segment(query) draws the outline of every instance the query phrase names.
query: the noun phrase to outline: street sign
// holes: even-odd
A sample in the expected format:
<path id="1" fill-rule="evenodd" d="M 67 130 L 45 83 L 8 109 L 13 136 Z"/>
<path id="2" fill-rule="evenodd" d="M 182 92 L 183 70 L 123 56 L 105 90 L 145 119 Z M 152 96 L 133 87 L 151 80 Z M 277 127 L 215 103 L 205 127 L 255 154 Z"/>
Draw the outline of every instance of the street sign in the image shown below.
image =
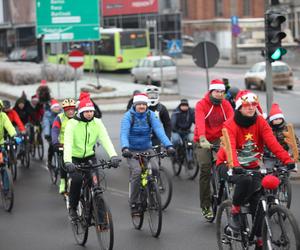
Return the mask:
<path id="1" fill-rule="evenodd" d="M 76 69 L 82 66 L 84 62 L 84 53 L 79 50 L 74 50 L 69 53 L 69 55 L 68 62 L 70 66 Z"/>
<path id="2" fill-rule="evenodd" d="M 241 34 L 241 29 L 239 25 L 232 25 L 232 32 L 235 37 L 239 36 L 240 32 Z"/>
<path id="3" fill-rule="evenodd" d="M 205 68 L 210 68 L 214 66 L 218 61 L 220 56 L 219 51 L 217 47 L 214 43 L 206 41 L 198 43 L 199 44 L 194 47 L 192 55 L 195 63 L 198 67 Z"/>
<path id="4" fill-rule="evenodd" d="M 239 21 L 238 16 L 231 16 L 231 25 L 233 26 L 234 25 L 238 25 Z"/>
<path id="5" fill-rule="evenodd" d="M 167 47 L 168 53 L 170 56 L 174 56 L 178 55 L 182 53 L 182 42 L 181 40 L 177 40 L 173 39 L 175 40 L 169 40 L 167 44 Z"/>
<path id="6" fill-rule="evenodd" d="M 59 42 L 91 40 L 100 40 L 100 34 L 99 29 L 100 25 L 99 4 L 99 0 L 89 0 L 88 3 L 84 1 L 56 0 L 36 0 L 36 15 L 37 19 L 36 26 L 36 36 L 38 38 L 44 35 L 44 42 Z"/>

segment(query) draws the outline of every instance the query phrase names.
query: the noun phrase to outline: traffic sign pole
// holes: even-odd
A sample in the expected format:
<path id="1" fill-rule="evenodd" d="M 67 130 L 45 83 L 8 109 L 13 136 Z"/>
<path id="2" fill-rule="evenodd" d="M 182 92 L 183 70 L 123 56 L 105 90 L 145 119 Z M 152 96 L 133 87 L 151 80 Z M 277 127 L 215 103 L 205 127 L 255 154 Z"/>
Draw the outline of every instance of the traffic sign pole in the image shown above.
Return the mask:
<path id="1" fill-rule="evenodd" d="M 207 46 L 205 42 L 203 48 L 204 58 L 205 62 L 203 63 L 205 63 L 206 73 L 207 87 L 207 91 L 209 88 L 209 78 L 208 63 L 207 48 Z"/>
<path id="2" fill-rule="evenodd" d="M 70 66 L 74 68 L 75 72 L 75 81 L 74 79 L 75 85 L 75 99 L 77 99 L 77 68 L 81 67 L 83 65 L 84 61 L 84 53 L 79 50 L 74 50 L 69 53 L 69 55 L 68 62 Z"/>
<path id="3" fill-rule="evenodd" d="M 74 79 L 75 85 L 75 101 L 77 98 L 77 68 L 75 68 L 75 81 Z"/>

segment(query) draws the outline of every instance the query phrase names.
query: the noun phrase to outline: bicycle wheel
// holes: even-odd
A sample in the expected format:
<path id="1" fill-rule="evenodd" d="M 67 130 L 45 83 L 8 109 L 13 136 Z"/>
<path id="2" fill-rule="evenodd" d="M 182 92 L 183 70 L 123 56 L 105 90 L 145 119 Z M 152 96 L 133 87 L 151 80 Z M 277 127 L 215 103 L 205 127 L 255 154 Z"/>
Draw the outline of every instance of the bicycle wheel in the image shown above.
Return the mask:
<path id="1" fill-rule="evenodd" d="M 274 205 L 269 209 L 267 214 L 264 219 L 262 229 L 262 236 L 264 247 L 264 249 L 279 249 L 300 250 L 300 236 L 299 238 L 300 233 L 298 225 L 295 218 L 291 212 L 286 208 L 280 205 Z"/>
<path id="2" fill-rule="evenodd" d="M 217 188 L 214 182 L 215 181 L 213 177 L 211 177 L 210 180 L 211 199 L 211 206 L 213 214 L 213 217 L 209 220 L 207 220 L 207 221 L 212 223 L 214 220 L 216 216 L 218 207 L 218 199 Z"/>
<path id="3" fill-rule="evenodd" d="M 58 168 L 58 158 L 57 153 L 55 153 L 52 158 L 51 166 L 48 166 L 48 168 L 50 176 L 51 183 L 55 185 L 57 184 L 58 176 L 59 169 Z"/>
<path id="4" fill-rule="evenodd" d="M 226 200 L 220 205 L 217 212 L 216 221 L 217 231 L 216 229 L 217 242 L 219 250 L 228 249 L 232 250 L 237 249 L 241 249 L 241 243 L 237 240 L 242 241 L 235 236 L 237 235 L 233 235 L 231 231 L 229 230 L 228 229 L 229 222 L 231 219 L 231 209 L 232 203 L 230 200 Z"/>
<path id="5" fill-rule="evenodd" d="M 162 226 L 162 212 L 161 201 L 157 183 L 155 182 L 152 182 L 148 183 L 148 193 L 147 197 L 148 203 L 148 211 L 147 209 L 149 216 L 148 221 L 151 233 L 153 237 L 157 237 L 160 235 Z"/>
<path id="6" fill-rule="evenodd" d="M 289 209 L 291 204 L 292 196 L 292 190 L 291 185 L 288 179 L 286 179 L 279 185 L 278 190 L 278 195 L 279 203 L 284 206 L 288 208 Z"/>
<path id="7" fill-rule="evenodd" d="M 78 220 L 76 221 L 71 221 L 71 225 L 73 233 L 76 243 L 82 246 L 84 246 L 87 241 L 88 237 L 88 233 L 89 225 L 85 218 L 86 212 L 85 202 L 83 198 L 80 198 L 77 211 L 78 215 Z"/>
<path id="8" fill-rule="evenodd" d="M 14 152 L 12 151 L 10 151 L 9 156 L 10 160 L 9 158 L 9 166 L 8 166 L 11 171 L 12 177 L 14 181 L 17 179 L 17 160 Z M 13 150 L 12 148 L 11 150 Z"/>
<path id="9" fill-rule="evenodd" d="M 111 250 L 113 249 L 114 241 L 114 231 L 113 224 L 112 215 L 108 206 L 104 199 L 101 195 L 97 195 L 94 199 L 93 206 L 93 211 L 95 222 L 95 227 L 98 243 L 100 247 L 100 249 L 105 250 Z"/>
<path id="10" fill-rule="evenodd" d="M 172 167 L 174 175 L 175 176 L 179 176 L 180 173 L 182 168 L 182 164 L 178 161 L 177 157 L 174 157 L 172 160 Z"/>
<path id="11" fill-rule="evenodd" d="M 37 142 L 38 142 L 37 147 L 38 155 L 40 160 L 43 160 L 44 154 L 44 147 L 43 140 L 41 134 L 39 134 L 37 138 L 38 139 Z"/>
<path id="12" fill-rule="evenodd" d="M 32 158 L 34 158 L 36 153 L 36 147 L 34 143 L 30 144 L 30 154 Z"/>
<path id="13" fill-rule="evenodd" d="M 166 168 L 165 168 L 162 166 L 160 166 L 158 179 L 157 179 L 159 191 L 161 198 L 161 205 L 163 210 L 167 208 L 170 203 L 172 196 L 173 189 L 172 180 L 169 173 Z"/>
<path id="14" fill-rule="evenodd" d="M 11 172 L 5 165 L 1 171 L 1 177 L 0 175 L 1 181 L 0 179 L 1 196 L 4 208 L 7 212 L 10 212 L 12 210 L 14 203 L 14 196 L 13 183 L 13 179 L 11 173 Z"/>
<path id="15" fill-rule="evenodd" d="M 199 165 L 197 161 L 193 160 L 193 161 L 186 162 L 185 165 L 185 171 L 188 179 L 190 180 L 194 180 L 198 174 L 200 169 Z"/>

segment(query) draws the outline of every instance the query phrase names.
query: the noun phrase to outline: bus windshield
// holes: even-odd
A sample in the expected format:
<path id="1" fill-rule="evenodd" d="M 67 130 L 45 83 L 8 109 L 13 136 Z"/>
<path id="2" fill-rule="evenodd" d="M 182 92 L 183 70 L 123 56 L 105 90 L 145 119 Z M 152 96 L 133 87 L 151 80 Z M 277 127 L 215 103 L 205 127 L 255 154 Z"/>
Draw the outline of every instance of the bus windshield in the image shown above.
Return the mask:
<path id="1" fill-rule="evenodd" d="M 127 49 L 138 48 L 147 47 L 147 41 L 146 32 L 144 31 L 122 31 L 124 32 L 120 32 L 120 38 L 121 48 L 123 49 Z"/>

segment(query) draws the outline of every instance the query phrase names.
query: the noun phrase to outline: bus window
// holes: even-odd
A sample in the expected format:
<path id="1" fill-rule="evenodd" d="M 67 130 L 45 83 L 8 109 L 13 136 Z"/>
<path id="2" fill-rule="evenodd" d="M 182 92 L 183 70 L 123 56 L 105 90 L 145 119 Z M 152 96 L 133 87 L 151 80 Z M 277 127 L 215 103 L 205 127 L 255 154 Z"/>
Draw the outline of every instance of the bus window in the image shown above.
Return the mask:
<path id="1" fill-rule="evenodd" d="M 114 56 L 115 54 L 115 47 L 114 38 L 114 34 L 102 34 L 101 37 L 101 41 L 95 43 L 95 50 L 96 54 L 103 55 Z"/>
<path id="2" fill-rule="evenodd" d="M 131 31 L 125 31 L 120 33 L 121 41 L 121 48 L 124 49 L 137 48 L 146 47 L 147 45 L 146 32 L 144 31 L 135 31 L 137 32 Z"/>

